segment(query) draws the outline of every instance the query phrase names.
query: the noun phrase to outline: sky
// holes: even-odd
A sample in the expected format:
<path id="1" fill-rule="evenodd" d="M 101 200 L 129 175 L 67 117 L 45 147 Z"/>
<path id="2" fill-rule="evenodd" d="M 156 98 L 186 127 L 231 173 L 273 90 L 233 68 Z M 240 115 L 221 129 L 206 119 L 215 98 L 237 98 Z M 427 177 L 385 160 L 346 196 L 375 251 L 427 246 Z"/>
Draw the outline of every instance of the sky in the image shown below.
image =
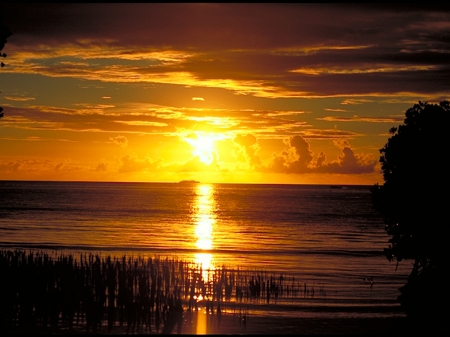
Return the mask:
<path id="1" fill-rule="evenodd" d="M 389 138 L 389 129 L 403 123 L 405 111 L 420 101 L 435 103 L 450 99 L 450 10 L 445 6 L 403 4 L 230 4 L 209 3 L 129 4 L 0 4 L 3 22 L 12 32 L 3 49 L 5 66 L 0 69 L 0 105 L 5 115 L 0 120 L 0 180 L 122 181 L 127 182 L 173 182 L 192 179 L 207 183 L 357 184 L 383 183 L 379 160 L 380 150 Z"/>

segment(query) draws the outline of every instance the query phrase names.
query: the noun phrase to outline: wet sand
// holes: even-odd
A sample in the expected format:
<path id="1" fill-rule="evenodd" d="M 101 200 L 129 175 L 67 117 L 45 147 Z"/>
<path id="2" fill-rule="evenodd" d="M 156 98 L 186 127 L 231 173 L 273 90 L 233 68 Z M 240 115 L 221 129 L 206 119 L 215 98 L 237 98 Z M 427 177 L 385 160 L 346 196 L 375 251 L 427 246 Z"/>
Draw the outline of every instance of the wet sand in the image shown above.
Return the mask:
<path id="1" fill-rule="evenodd" d="M 288 335 L 311 336 L 344 336 L 348 335 L 359 336 L 450 336 L 448 325 L 443 328 L 434 328 L 430 326 L 418 326 L 404 317 L 370 318 L 355 318 L 351 317 L 333 318 L 300 318 L 260 314 L 246 315 L 244 323 L 243 315 L 239 316 L 239 313 L 207 314 L 205 310 L 194 310 L 190 312 L 184 311 L 181 320 L 169 330 L 162 324 L 157 332 L 153 325 L 150 331 L 141 327 L 133 332 L 127 330 L 126 326 L 120 327 L 115 325 L 109 333 L 105 325 L 95 334 L 104 335 L 155 335 L 159 334 L 168 335 L 201 335 L 205 334 L 218 335 Z M 51 335 L 93 335 L 92 331 L 87 333 L 84 328 L 78 327 L 73 330 L 61 330 Z M 35 335 L 46 334 L 50 331 L 38 331 L 26 330 L 26 334 Z M 13 331 L 13 334 L 21 334 L 25 331 Z"/>
<path id="2" fill-rule="evenodd" d="M 378 335 L 398 334 L 401 330 L 404 321 L 400 318 L 379 319 L 365 318 L 360 319 L 354 318 L 330 319 L 281 317 L 257 315 L 247 315 L 244 322 L 243 316 L 228 314 L 222 314 L 220 318 L 217 315 L 207 314 L 203 311 L 185 313 L 181 330 L 175 328 L 171 333 L 192 334 L 276 334 L 315 335 L 325 335 L 342 334 L 363 335 L 367 334 Z"/>
<path id="3" fill-rule="evenodd" d="M 220 318 L 215 314 L 207 314 L 203 311 L 185 312 L 183 316 L 183 324 L 181 329 L 175 327 L 171 334 L 239 334 L 243 335 L 260 334 L 269 334 L 273 335 L 288 334 L 308 336 L 309 335 L 349 335 L 420 336 L 433 336 L 438 335 L 449 336 L 450 330 L 432 329 L 415 327 L 404 317 L 378 318 L 305 318 L 279 317 L 267 315 L 247 315 L 245 325 L 242 317 L 237 314 L 222 314 Z"/>

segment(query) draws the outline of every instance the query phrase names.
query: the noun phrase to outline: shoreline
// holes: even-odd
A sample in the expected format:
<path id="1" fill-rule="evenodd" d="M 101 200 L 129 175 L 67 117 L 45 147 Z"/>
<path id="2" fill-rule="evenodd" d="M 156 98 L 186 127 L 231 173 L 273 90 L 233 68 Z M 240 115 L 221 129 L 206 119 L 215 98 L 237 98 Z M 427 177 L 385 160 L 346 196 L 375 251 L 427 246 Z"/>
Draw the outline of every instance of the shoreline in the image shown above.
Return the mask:
<path id="1" fill-rule="evenodd" d="M 347 335 L 362 336 L 368 335 L 399 336 L 421 336 L 430 335 L 434 336 L 449 335 L 450 329 L 442 322 L 427 322 L 408 319 L 404 313 L 396 316 L 372 317 L 355 317 L 354 314 L 359 315 L 357 311 L 347 316 L 342 311 L 343 317 L 302 317 L 289 315 L 289 310 L 282 312 L 260 311 L 256 314 L 251 311 L 215 313 L 207 313 L 204 307 L 198 310 L 184 311 L 181 326 L 176 325 L 170 333 L 175 334 L 237 334 L 241 335 L 264 334 L 278 335 L 283 334 L 292 334 L 304 336 L 312 335 L 317 336 Z M 311 313 L 305 312 L 306 316 Z"/>
<path id="2" fill-rule="evenodd" d="M 105 326 L 94 333 L 78 327 L 72 330 L 60 330 L 54 333 L 50 330 L 38 331 L 34 330 L 24 331 L 12 331 L 12 334 L 24 334 L 81 335 L 170 335 L 283 335 L 316 336 L 343 336 L 347 335 L 358 336 L 448 336 L 450 331 L 443 323 L 440 328 L 433 328 L 427 325 L 417 326 L 405 317 L 365 318 L 344 317 L 340 318 L 299 318 L 269 315 L 247 315 L 244 323 L 243 316 L 228 313 L 220 315 L 208 313 L 204 310 L 195 310 L 190 312 L 185 311 L 181 319 L 170 329 L 161 326 L 158 331 L 153 326 L 150 330 L 143 327 L 130 332 L 126 326 L 113 326 L 111 331 Z"/>
<path id="3" fill-rule="evenodd" d="M 245 319 L 245 324 L 242 316 L 229 314 L 224 315 L 220 318 L 215 315 L 208 315 L 203 312 L 193 312 L 183 316 L 183 324 L 181 331 L 174 329 L 173 334 L 181 333 L 182 334 L 276 334 L 317 335 L 338 335 L 342 334 L 349 335 L 358 335 L 373 334 L 378 335 L 395 334 L 399 334 L 406 325 L 406 318 L 296 318 L 283 316 L 263 315 L 248 315 Z"/>

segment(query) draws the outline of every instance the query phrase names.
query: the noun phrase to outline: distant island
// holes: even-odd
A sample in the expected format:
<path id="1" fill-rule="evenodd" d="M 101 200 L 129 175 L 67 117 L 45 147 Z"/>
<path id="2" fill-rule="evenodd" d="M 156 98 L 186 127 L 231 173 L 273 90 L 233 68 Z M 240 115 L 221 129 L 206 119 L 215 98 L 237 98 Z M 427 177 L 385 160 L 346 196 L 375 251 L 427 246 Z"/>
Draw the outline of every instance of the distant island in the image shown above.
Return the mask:
<path id="1" fill-rule="evenodd" d="M 183 180 L 178 182 L 180 184 L 198 184 L 201 182 L 194 180 Z"/>

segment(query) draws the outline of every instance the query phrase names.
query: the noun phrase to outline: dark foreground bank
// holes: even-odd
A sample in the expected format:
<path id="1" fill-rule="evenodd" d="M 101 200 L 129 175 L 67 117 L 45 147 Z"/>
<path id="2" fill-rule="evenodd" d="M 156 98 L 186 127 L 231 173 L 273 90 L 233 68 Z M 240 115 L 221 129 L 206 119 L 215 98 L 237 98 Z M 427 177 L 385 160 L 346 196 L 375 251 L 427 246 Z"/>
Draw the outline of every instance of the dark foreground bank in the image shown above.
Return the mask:
<path id="1" fill-rule="evenodd" d="M 420 326 L 403 317 L 381 318 L 343 318 L 335 319 L 301 318 L 281 317 L 262 315 L 249 315 L 244 320 L 242 316 L 230 314 L 223 314 L 220 318 L 216 315 L 207 314 L 203 311 L 184 312 L 181 325 L 174 325 L 173 329 L 149 330 L 142 327 L 131 333 L 126 327 L 114 326 L 110 331 L 105 327 L 98 330 L 95 334 L 100 335 L 129 335 L 133 334 L 143 336 L 147 335 L 168 334 L 192 335 L 199 334 L 228 335 L 289 335 L 312 336 L 344 336 L 348 335 L 355 336 L 449 336 L 450 332 L 448 328 L 424 325 Z M 83 328 L 75 328 L 71 330 L 62 329 L 55 333 L 46 329 L 25 329 L 8 331 L 8 334 L 17 335 L 95 335 L 91 332 L 87 333 Z"/>
<path id="2" fill-rule="evenodd" d="M 354 318 L 368 309 L 362 307 L 351 312 L 342 312 L 340 308 L 335 308 L 339 318 L 305 318 L 308 308 L 302 308 L 303 314 L 291 315 L 295 307 L 269 302 L 269 298 L 286 299 L 287 294 L 283 293 L 283 278 L 268 277 L 266 288 L 258 287 L 261 275 L 240 271 L 221 269 L 215 270 L 210 283 L 203 280 L 203 271 L 196 266 L 183 261 L 135 258 L 102 258 L 92 255 L 80 255 L 78 259 L 71 255 L 52 256 L 41 252 L 16 251 L 0 251 L 0 335 L 9 334 L 175 334 L 274 334 L 333 335 L 449 335 L 448 328 L 440 322 L 429 323 L 418 320 L 412 321 L 398 313 L 390 317 Z M 294 296 L 291 288 L 290 296 Z"/>

